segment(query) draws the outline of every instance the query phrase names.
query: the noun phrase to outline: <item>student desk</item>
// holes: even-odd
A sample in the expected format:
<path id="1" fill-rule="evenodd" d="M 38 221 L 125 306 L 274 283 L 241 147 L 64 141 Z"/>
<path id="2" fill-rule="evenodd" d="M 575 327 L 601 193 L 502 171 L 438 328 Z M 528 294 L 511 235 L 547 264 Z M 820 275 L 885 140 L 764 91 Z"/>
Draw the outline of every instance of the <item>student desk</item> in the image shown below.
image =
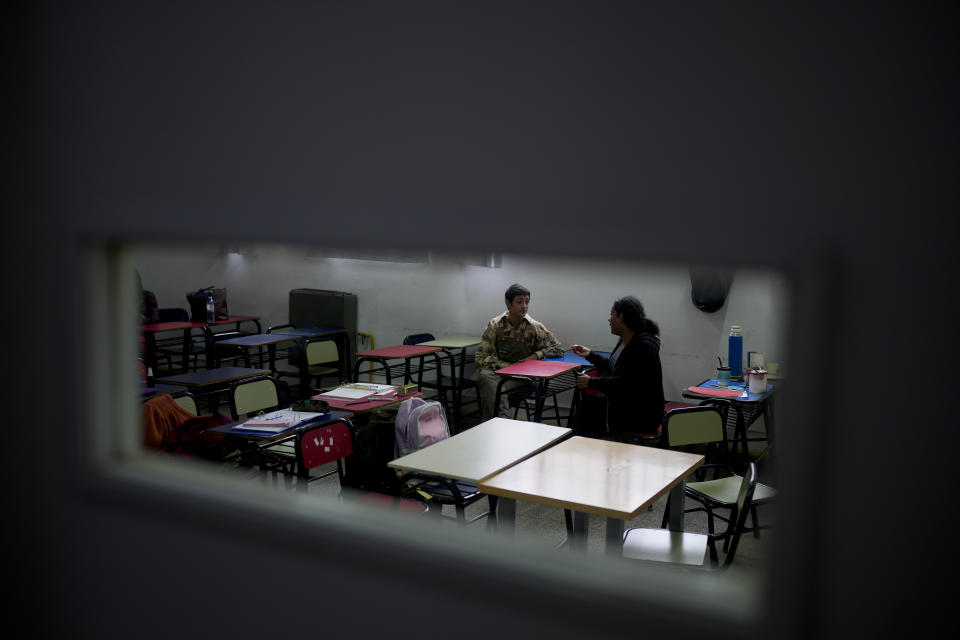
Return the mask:
<path id="1" fill-rule="evenodd" d="M 350 355 L 351 351 L 349 343 L 349 333 L 346 328 L 333 326 L 311 326 L 313 327 L 284 328 L 273 331 L 270 335 L 283 335 L 292 336 L 298 339 L 305 340 L 318 337 L 331 336 L 338 346 L 341 362 L 341 371 L 343 371 L 345 376 L 349 377 L 350 363 Z"/>
<path id="2" fill-rule="evenodd" d="M 412 374 L 410 366 L 411 358 L 432 354 L 435 360 L 437 371 L 441 370 L 440 354 L 449 357 L 448 352 L 443 352 L 441 347 L 419 345 L 397 345 L 359 352 L 353 373 L 353 381 L 357 383 L 360 373 L 360 366 L 363 362 L 378 363 L 383 367 L 386 379 L 386 384 L 392 384 L 392 373 L 388 360 L 404 359 L 404 365 L 403 384 L 409 383 Z M 446 409 L 446 402 L 441 378 L 438 384 L 438 394 L 445 411 Z M 373 371 L 372 367 L 369 371 Z"/>
<path id="3" fill-rule="evenodd" d="M 287 328 L 274 331 L 273 334 L 282 334 L 294 336 L 302 338 L 319 337 L 327 335 L 332 335 L 346 333 L 346 329 L 341 327 L 327 327 L 320 326 L 316 327 Z"/>
<path id="4" fill-rule="evenodd" d="M 186 391 L 186 387 L 179 385 L 172 385 L 155 383 L 152 387 L 142 386 L 140 390 L 141 397 L 145 400 L 155 396 L 178 393 L 182 391 Z"/>
<path id="5" fill-rule="evenodd" d="M 190 391 L 198 395 L 215 395 L 223 390 L 229 383 L 240 380 L 259 377 L 267 377 L 273 375 L 270 370 L 242 367 L 219 367 L 221 368 L 207 369 L 163 378 L 154 381 L 159 384 L 177 385 L 188 387 Z M 211 409 L 216 406 L 211 404 Z"/>
<path id="6" fill-rule="evenodd" d="M 171 331 L 182 331 L 182 361 L 181 368 L 185 373 L 188 369 L 188 361 L 191 354 L 191 333 L 194 328 L 203 330 L 206 352 L 208 354 L 207 363 L 208 370 L 214 368 L 213 345 L 215 335 L 209 327 L 236 323 L 237 332 L 242 323 L 251 322 L 256 324 L 258 334 L 261 329 L 258 316 L 231 316 L 225 319 L 208 322 L 202 322 L 180 321 L 156 323 L 140 325 L 145 341 L 145 362 L 148 367 L 156 369 L 156 355 L 157 349 L 156 334 Z"/>
<path id="7" fill-rule="evenodd" d="M 542 360 L 552 362 L 561 362 L 574 363 L 584 367 L 594 367 L 587 359 L 575 354 L 571 349 L 567 349 L 560 357 L 546 358 Z M 609 357 L 609 352 L 593 351 L 593 353 Z"/>
<path id="8" fill-rule="evenodd" d="M 219 385 L 238 380 L 262 376 L 270 376 L 272 372 L 268 370 L 244 367 L 222 367 L 203 370 L 171 376 L 156 380 L 157 383 L 178 385 L 195 388 Z"/>
<path id="9" fill-rule="evenodd" d="M 290 342 L 296 339 L 295 337 L 278 333 L 268 334 L 258 334 L 260 333 L 218 341 L 217 345 L 234 346 L 243 350 L 245 367 L 251 367 L 251 362 L 250 351 L 255 348 L 259 350 L 266 345 L 268 354 L 268 366 L 271 371 L 275 371 L 276 351 L 277 345 L 286 342 Z M 260 363 L 262 366 L 262 351 L 260 354 Z M 219 358 L 217 362 L 219 367 Z"/>
<path id="10" fill-rule="evenodd" d="M 415 471 L 457 480 L 477 483 L 509 467 L 567 436 L 572 431 L 568 428 L 496 417 L 474 427 L 435 443 L 425 448 L 389 462 L 389 467 L 406 471 Z"/>
<path id="11" fill-rule="evenodd" d="M 244 430 L 241 426 L 244 421 L 240 421 L 208 429 L 213 433 L 217 433 L 237 439 L 238 447 L 241 451 L 240 456 L 253 455 L 259 463 L 264 463 L 261 457 L 263 449 L 297 439 L 302 432 L 309 429 L 339 422 L 345 423 L 348 428 L 352 427 L 349 419 L 353 413 L 336 411 L 331 411 L 306 422 L 277 433 L 256 432 L 251 430 Z M 299 456 L 296 456 L 295 469 L 296 475 L 300 476 L 306 474 L 305 470 L 301 469 Z M 293 450 L 295 456 L 296 445 Z"/>
<path id="12" fill-rule="evenodd" d="M 775 431 L 773 402 L 777 386 L 768 383 L 765 392 L 756 394 L 750 393 L 745 382 L 729 381 L 727 386 L 720 386 L 717 379 L 708 379 L 693 387 L 689 387 L 682 392 L 682 397 L 703 400 L 717 400 L 725 402 L 734 413 L 734 454 L 739 443 L 745 460 L 749 457 L 748 442 L 752 440 L 766 440 L 768 444 L 764 452 L 773 446 Z M 765 438 L 747 438 L 747 430 L 762 414 L 764 423 L 767 433 Z"/>
<path id="13" fill-rule="evenodd" d="M 176 331 L 182 332 L 182 336 L 179 340 L 183 346 L 181 368 L 184 372 L 188 370 L 188 363 L 191 342 L 190 335 L 193 328 L 202 328 L 204 324 L 185 321 L 175 321 L 146 324 L 141 325 L 141 329 L 144 339 L 145 363 L 151 370 L 156 371 L 157 365 L 156 357 L 158 348 L 156 334 L 165 332 Z"/>
<path id="14" fill-rule="evenodd" d="M 467 349 L 481 345 L 481 338 L 472 336 L 449 336 L 419 343 L 420 346 L 441 347 L 448 355 L 451 367 L 450 387 L 453 392 L 454 405 L 453 410 L 454 421 L 459 421 L 462 398 L 465 365 L 467 361 Z M 457 364 L 459 364 L 459 371 L 457 372 Z M 438 371 L 438 376 L 443 374 Z"/>
<path id="15" fill-rule="evenodd" d="M 701 455 L 575 436 L 493 476 L 480 481 L 478 487 L 482 492 L 500 496 L 498 522 L 506 525 L 505 531 L 511 533 L 514 527 L 515 500 L 519 499 L 575 511 L 574 528 L 570 541 L 571 549 L 585 551 L 589 514 L 606 517 L 606 553 L 610 556 L 622 556 L 622 540 L 625 521 L 635 517 L 662 496 L 670 492 L 669 528 L 673 531 L 683 531 L 684 495 L 684 479 L 704 463 Z"/>
<path id="16" fill-rule="evenodd" d="M 494 371 L 503 378 L 498 384 L 493 407 L 499 407 L 500 398 L 503 386 L 511 378 L 526 382 L 532 389 L 535 395 L 535 407 L 533 421 L 540 422 L 542 418 L 543 406 L 546 396 L 555 392 L 548 387 L 551 380 L 580 367 L 578 363 L 559 360 L 533 360 L 524 362 L 519 362 Z"/>
<path id="17" fill-rule="evenodd" d="M 245 322 L 252 322 L 255 326 L 257 335 L 262 331 L 258 316 L 237 316 L 230 316 L 225 319 L 202 323 L 204 334 L 206 359 L 206 366 L 207 370 L 216 368 L 220 366 L 219 358 L 217 358 L 215 353 L 216 345 L 221 343 L 216 338 L 216 333 L 210 328 L 230 324 L 236 324 L 234 330 L 239 332 L 241 324 Z"/>
<path id="18" fill-rule="evenodd" d="M 391 397 L 372 397 L 373 399 L 362 398 L 358 399 L 342 399 L 329 396 L 319 395 L 312 396 L 312 400 L 321 400 L 327 402 L 332 409 L 347 411 L 354 413 L 366 413 L 374 410 L 399 404 L 410 398 L 423 396 L 419 391 L 401 396 L 395 395 Z"/>

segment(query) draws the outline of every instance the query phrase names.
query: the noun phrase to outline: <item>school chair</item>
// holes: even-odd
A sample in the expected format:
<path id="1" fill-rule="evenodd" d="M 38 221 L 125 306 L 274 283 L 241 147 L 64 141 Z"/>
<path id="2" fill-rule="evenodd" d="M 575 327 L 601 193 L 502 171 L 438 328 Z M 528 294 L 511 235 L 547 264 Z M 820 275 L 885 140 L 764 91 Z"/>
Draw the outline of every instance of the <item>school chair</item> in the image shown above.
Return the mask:
<path id="1" fill-rule="evenodd" d="M 195 396 L 188 392 L 181 392 L 173 396 L 174 401 L 185 410 L 195 415 L 199 415 L 198 407 Z"/>
<path id="2" fill-rule="evenodd" d="M 491 527 L 495 517 L 496 496 L 487 496 L 489 509 L 467 521 L 465 511 L 467 507 L 482 499 L 485 494 L 480 493 L 475 483 L 419 472 L 410 471 L 399 475 L 397 481 L 398 493 L 437 507 L 437 515 L 442 516 L 442 505 L 454 505 L 455 518 L 459 524 L 465 525 L 485 516 L 491 516 Z M 395 456 L 407 455 L 451 436 L 443 406 L 437 401 L 426 401 L 419 397 L 406 399 L 398 409 L 395 424 Z"/>
<path id="3" fill-rule="evenodd" d="M 296 349 L 297 355 L 295 359 L 298 367 L 296 371 L 278 371 L 276 376 L 296 378 L 297 384 L 287 387 L 291 394 L 291 398 L 295 397 L 301 399 L 310 397 L 318 392 L 323 379 L 329 377 L 336 378 L 338 382 L 343 376 L 344 370 L 337 342 L 328 338 L 313 338 L 299 341 Z"/>
<path id="4" fill-rule="evenodd" d="M 700 445 L 706 447 L 706 462 L 698 471 L 696 480 L 686 483 L 685 496 L 697 501 L 702 506 L 686 509 L 685 513 L 705 511 L 708 517 L 708 531 L 714 532 L 714 518 L 730 522 L 735 516 L 735 508 L 742 477 L 732 471 L 727 461 L 725 419 L 723 412 L 723 403 L 710 402 L 696 407 L 678 409 L 668 413 L 663 424 L 664 435 L 662 444 L 666 448 L 689 448 Z M 750 511 L 752 526 L 748 530 L 758 537 L 760 528 L 756 506 L 771 502 L 776 496 L 776 492 L 772 487 L 758 482 L 751 498 Z M 728 517 L 716 513 L 717 509 L 731 510 Z M 661 525 L 666 526 L 669 498 Z M 714 477 L 709 480 L 705 479 L 706 472 L 712 469 Z"/>
<path id="5" fill-rule="evenodd" d="M 455 395 L 456 402 L 451 403 L 444 399 L 445 406 L 449 407 L 458 406 L 462 414 L 464 405 L 477 405 L 477 411 L 480 403 L 477 380 L 471 378 L 467 378 L 463 373 L 465 366 L 475 361 L 475 354 L 469 351 L 451 353 L 449 361 L 453 375 L 443 375 L 442 371 L 438 372 L 432 381 L 429 377 L 424 378 L 424 373 L 435 371 L 436 365 L 424 357 L 420 357 L 418 362 L 417 383 L 421 389 L 427 389 L 436 390 L 441 387 L 445 395 L 448 390 Z M 430 333 L 410 334 L 404 337 L 402 344 L 407 345 L 414 345 L 434 340 L 434 335 Z M 474 391 L 474 397 L 465 403 L 463 399 L 465 389 Z M 454 421 L 459 420 L 460 416 L 454 415 Z M 454 373 L 459 369 L 460 375 Z M 441 358 L 441 369 L 443 361 Z"/>
<path id="6" fill-rule="evenodd" d="M 677 532 L 666 529 L 632 528 L 624 532 L 623 543 L 623 557 L 627 559 L 669 563 L 700 567 L 704 566 L 706 549 L 710 551 L 710 568 L 714 570 L 726 570 L 734 560 L 741 535 L 745 530 L 745 520 L 751 506 L 757 483 L 757 471 L 755 462 L 749 462 L 745 476 L 738 477 L 736 497 L 732 504 L 728 525 L 723 532 L 715 532 L 711 523 L 707 534 L 683 531 Z M 720 565 L 716 544 L 723 540 L 725 553 L 724 562 Z"/>
<path id="7" fill-rule="evenodd" d="M 700 480 L 686 483 L 685 495 L 698 502 L 702 506 L 686 509 L 684 513 L 706 512 L 708 530 L 713 531 L 715 517 L 726 522 L 732 516 L 725 516 L 715 513 L 717 509 L 732 510 L 736 500 L 741 477 L 726 466 L 727 476 L 715 477 L 711 480 Z M 772 525 L 761 525 L 757 512 L 757 507 L 773 502 L 777 495 L 777 489 L 758 481 L 750 505 L 750 527 L 745 527 L 745 531 L 752 532 L 755 538 L 760 538 L 760 529 L 769 529 Z M 718 401 L 704 401 L 722 409 L 727 403 L 723 399 Z M 727 423 L 725 414 L 721 423 Z"/>
<path id="8" fill-rule="evenodd" d="M 355 490 L 344 486 L 344 465 L 349 463 L 349 457 L 354 454 L 353 443 L 348 420 L 342 419 L 334 423 L 306 430 L 298 434 L 295 443 L 297 485 L 298 489 L 305 490 L 310 482 L 327 477 L 336 473 L 341 485 L 340 498 L 355 500 L 367 505 L 388 508 L 394 512 L 405 514 L 420 514 L 429 512 L 429 506 L 423 502 L 406 499 L 398 495 L 389 495 L 377 492 Z M 318 475 L 311 475 L 311 471 L 335 461 L 337 468 Z"/>
<path id="9" fill-rule="evenodd" d="M 277 408 L 279 404 L 279 400 L 276 383 L 273 377 L 266 376 L 258 378 L 238 381 L 232 384 L 230 388 L 229 398 L 231 415 L 234 420 L 240 420 L 241 416 Z"/>

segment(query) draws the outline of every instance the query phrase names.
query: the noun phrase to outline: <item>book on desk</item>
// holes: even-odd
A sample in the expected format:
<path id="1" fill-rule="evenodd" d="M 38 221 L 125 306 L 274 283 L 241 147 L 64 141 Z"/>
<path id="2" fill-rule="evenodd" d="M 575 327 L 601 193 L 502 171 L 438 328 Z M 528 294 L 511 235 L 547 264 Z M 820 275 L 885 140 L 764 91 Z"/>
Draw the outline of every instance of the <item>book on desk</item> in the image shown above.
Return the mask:
<path id="1" fill-rule="evenodd" d="M 251 418 L 235 425 L 231 430 L 264 434 L 277 434 L 313 421 L 328 415 L 324 413 L 301 411 L 296 411 L 292 409 L 281 409 Z"/>

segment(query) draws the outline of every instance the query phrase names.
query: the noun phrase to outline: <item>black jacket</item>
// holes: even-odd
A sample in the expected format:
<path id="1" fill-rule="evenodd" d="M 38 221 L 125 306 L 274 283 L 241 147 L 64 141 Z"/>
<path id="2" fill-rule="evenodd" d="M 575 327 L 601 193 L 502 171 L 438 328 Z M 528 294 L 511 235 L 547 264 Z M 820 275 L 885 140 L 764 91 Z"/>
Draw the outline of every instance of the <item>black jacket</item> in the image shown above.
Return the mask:
<path id="1" fill-rule="evenodd" d="M 592 352 L 586 359 L 597 368 L 598 376 L 590 379 L 587 388 L 603 392 L 607 399 L 607 422 L 610 432 L 655 433 L 662 421 L 664 410 L 664 399 L 661 364 L 659 356 L 660 342 L 657 337 L 644 333 L 635 335 L 623 349 L 612 370 L 607 357 Z"/>

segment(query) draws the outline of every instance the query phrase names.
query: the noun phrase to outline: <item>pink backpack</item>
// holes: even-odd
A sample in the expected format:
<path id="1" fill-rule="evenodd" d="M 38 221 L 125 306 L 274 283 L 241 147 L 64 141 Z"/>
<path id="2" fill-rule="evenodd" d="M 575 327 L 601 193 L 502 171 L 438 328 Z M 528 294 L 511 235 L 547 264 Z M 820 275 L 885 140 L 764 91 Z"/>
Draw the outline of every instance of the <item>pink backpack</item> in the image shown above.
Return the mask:
<path id="1" fill-rule="evenodd" d="M 449 437 L 450 433 L 444 410 L 440 402 L 434 401 L 426 401 L 419 397 L 414 397 L 402 402 L 398 410 L 395 422 L 395 442 L 394 453 L 395 457 L 406 455 Z"/>

